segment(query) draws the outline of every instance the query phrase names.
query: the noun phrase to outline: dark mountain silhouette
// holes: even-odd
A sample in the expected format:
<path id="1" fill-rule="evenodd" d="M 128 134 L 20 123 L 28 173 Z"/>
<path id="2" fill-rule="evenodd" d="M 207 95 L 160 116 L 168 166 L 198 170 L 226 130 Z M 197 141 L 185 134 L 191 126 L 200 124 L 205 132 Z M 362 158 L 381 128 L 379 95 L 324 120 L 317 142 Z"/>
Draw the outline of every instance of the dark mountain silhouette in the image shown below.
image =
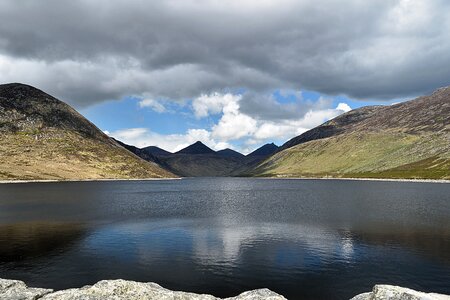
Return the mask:
<path id="1" fill-rule="evenodd" d="M 258 158 L 267 157 L 273 154 L 278 151 L 279 147 L 277 146 L 273 143 L 268 143 L 255 150 L 247 155 L 248 158 Z"/>
<path id="2" fill-rule="evenodd" d="M 247 157 L 240 153 L 231 149 L 225 149 L 216 152 L 199 141 L 175 153 L 171 153 L 163 150 L 162 154 L 158 154 L 158 152 L 148 153 L 145 148 L 141 149 L 121 143 L 122 145 L 135 154 L 146 160 L 154 162 L 171 172 L 177 175 L 185 177 L 220 176 L 238 176 L 244 171 L 252 167 L 268 155 L 259 156 L 258 155 Z M 266 153 L 268 146 L 258 153 L 262 154 Z"/>
<path id="3" fill-rule="evenodd" d="M 152 154 L 150 155 L 164 156 L 171 155 L 172 153 L 156 146 L 149 146 L 141 149 L 142 150 L 147 153 Z"/>
<path id="4" fill-rule="evenodd" d="M 118 140 L 113 138 L 113 140 L 117 142 L 120 145 L 129 151 L 135 154 L 141 158 L 145 160 L 150 162 L 154 162 L 158 164 L 161 164 L 160 160 L 154 155 L 145 150 L 145 148 L 138 148 L 134 146 L 126 144 Z"/>
<path id="5" fill-rule="evenodd" d="M 224 157 L 244 158 L 246 156 L 234 150 L 227 148 L 222 150 L 217 151 L 217 154 Z"/>
<path id="6" fill-rule="evenodd" d="M 202 142 L 198 141 L 191 145 L 190 145 L 183 149 L 175 153 L 176 154 L 215 154 L 216 152 L 205 145 Z"/>

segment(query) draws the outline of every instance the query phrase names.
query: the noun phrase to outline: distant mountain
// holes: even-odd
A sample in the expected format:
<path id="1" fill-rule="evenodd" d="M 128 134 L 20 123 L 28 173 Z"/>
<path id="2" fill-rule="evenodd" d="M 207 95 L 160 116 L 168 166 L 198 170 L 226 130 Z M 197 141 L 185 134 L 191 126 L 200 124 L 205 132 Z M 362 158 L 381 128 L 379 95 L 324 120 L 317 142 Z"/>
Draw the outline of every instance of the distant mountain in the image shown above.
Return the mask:
<path id="1" fill-rule="evenodd" d="M 160 148 L 156 146 L 150 146 L 146 147 L 141 149 L 141 150 L 149 154 L 157 156 L 167 156 L 172 154 L 172 153 Z"/>
<path id="2" fill-rule="evenodd" d="M 372 106 L 356 109 L 339 116 L 286 142 L 278 152 L 260 164 L 248 173 L 255 176 L 321 177 L 325 176 L 338 177 L 412 178 L 450 179 L 450 87 L 436 90 L 432 95 L 420 97 L 413 100 L 389 106 Z"/>
<path id="3" fill-rule="evenodd" d="M 274 153 L 278 150 L 278 146 L 273 143 L 269 143 L 264 145 L 243 157 L 241 156 L 240 165 L 233 170 L 230 174 L 232 176 L 247 176 L 248 171 L 253 169 L 256 165 Z"/>
<path id="4" fill-rule="evenodd" d="M 222 150 L 217 151 L 217 154 L 224 157 L 244 158 L 246 156 L 234 150 L 227 148 Z"/>
<path id="5" fill-rule="evenodd" d="M 266 157 L 271 155 L 278 151 L 279 147 L 277 146 L 273 143 L 268 143 L 255 150 L 246 156 L 249 158 L 257 158 Z"/>
<path id="6" fill-rule="evenodd" d="M 23 84 L 15 83 L 0 85 L 0 179 L 55 179 L 59 180 L 72 179 L 129 178 L 174 177 L 171 173 L 162 169 L 156 164 L 145 161 L 132 154 L 106 135 L 76 111 L 68 105 L 36 88 Z"/>
<path id="7" fill-rule="evenodd" d="M 193 144 L 175 153 L 178 154 L 215 154 L 216 152 L 205 145 L 202 142 L 198 141 Z"/>
<path id="8" fill-rule="evenodd" d="M 215 153 L 213 154 L 174 154 L 170 156 L 159 157 L 163 164 L 162 165 L 175 174 L 185 177 L 206 177 L 229 176 L 234 175 L 233 172 L 243 164 L 243 160 L 239 158 L 229 157 L 224 157 Z"/>
<path id="9" fill-rule="evenodd" d="M 161 164 L 160 160 L 154 155 L 145 150 L 145 148 L 138 148 L 134 146 L 126 144 L 116 139 L 112 138 L 115 141 L 121 146 L 143 159 L 147 161 L 152 162 L 159 164 Z"/>
<path id="10" fill-rule="evenodd" d="M 227 157 L 219 154 L 199 141 L 169 156 L 160 156 L 158 157 L 166 168 L 177 175 L 187 177 L 210 176 L 229 176 L 232 172 L 234 170 L 242 164 L 241 159 L 233 157 Z"/>
<path id="11" fill-rule="evenodd" d="M 216 152 L 199 141 L 175 153 L 168 152 L 156 147 L 149 148 L 152 150 L 157 150 L 150 153 L 146 150 L 150 147 L 141 149 L 121 143 L 126 148 L 135 154 L 146 160 L 154 162 L 169 171 L 179 176 L 188 177 L 197 177 L 234 176 L 239 176 L 242 172 L 248 170 L 268 155 L 247 157 L 240 153 L 231 149 L 224 149 Z M 261 154 L 267 153 L 263 150 Z"/>

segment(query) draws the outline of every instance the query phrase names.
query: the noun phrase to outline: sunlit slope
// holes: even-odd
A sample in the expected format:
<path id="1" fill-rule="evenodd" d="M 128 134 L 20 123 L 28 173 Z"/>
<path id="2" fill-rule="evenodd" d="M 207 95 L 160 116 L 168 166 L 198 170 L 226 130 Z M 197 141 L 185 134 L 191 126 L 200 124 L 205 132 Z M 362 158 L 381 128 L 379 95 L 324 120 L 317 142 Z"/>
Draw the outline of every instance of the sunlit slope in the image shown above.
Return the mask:
<path id="1" fill-rule="evenodd" d="M 58 180 L 73 179 L 117 179 L 140 178 L 157 178 L 174 177 L 174 175 L 155 164 L 142 159 L 125 149 L 101 131 L 68 105 L 45 93 L 33 87 L 21 84 L 0 85 L 0 179 L 6 180 L 19 179 L 23 180 L 40 179 L 54 179 Z"/>
<path id="2" fill-rule="evenodd" d="M 450 88 L 445 88 L 437 91 L 431 95 L 388 107 L 381 106 L 358 109 L 342 115 L 287 142 L 282 148 L 283 150 L 270 157 L 247 174 L 255 176 L 303 177 L 351 177 L 398 178 L 450 179 Z"/>

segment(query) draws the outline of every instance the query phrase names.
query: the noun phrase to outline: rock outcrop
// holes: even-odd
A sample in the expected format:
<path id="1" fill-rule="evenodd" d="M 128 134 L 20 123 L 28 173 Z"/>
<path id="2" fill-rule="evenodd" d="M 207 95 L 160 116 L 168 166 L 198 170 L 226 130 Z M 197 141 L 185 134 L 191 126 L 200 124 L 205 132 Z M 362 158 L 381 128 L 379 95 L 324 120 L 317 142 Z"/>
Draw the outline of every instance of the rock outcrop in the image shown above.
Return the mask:
<path id="1" fill-rule="evenodd" d="M 91 286 L 87 286 L 77 289 L 71 289 L 54 292 L 48 289 L 28 288 L 22 281 L 0 279 L 0 299 L 5 300 L 102 300 L 197 300 L 217 300 L 221 299 L 211 295 L 172 291 L 164 288 L 155 283 L 144 283 L 121 280 L 107 280 L 101 281 Z M 228 298 L 225 300 L 287 300 L 282 296 L 277 294 L 267 289 L 256 290 L 245 292 L 235 297 Z"/>
<path id="2" fill-rule="evenodd" d="M 372 291 L 367 293 L 360 294 L 349 300 L 450 300 L 450 296 L 446 295 L 431 293 L 427 293 L 421 292 L 406 288 L 396 286 L 388 285 L 375 285 Z"/>
<path id="3" fill-rule="evenodd" d="M 33 288 L 28 287 L 23 281 L 0 279 L 0 299 L 5 300 L 116 300 L 221 300 L 211 295 L 168 290 L 155 283 L 145 283 L 122 280 L 107 280 L 101 281 L 91 286 L 87 286 L 80 288 L 69 289 L 55 292 L 51 289 Z M 376 285 L 371 292 L 360 294 L 349 300 L 450 300 L 450 296 L 446 295 L 431 293 L 425 293 L 402 287 L 387 285 Z M 268 289 L 256 289 L 258 290 L 249 291 L 242 293 L 238 296 L 224 299 L 225 300 L 286 300 L 286 298 Z"/>
<path id="4" fill-rule="evenodd" d="M 41 298 L 46 295 L 52 292 L 52 289 L 31 288 L 27 286 L 24 282 L 16 280 L 10 280 L 0 279 L 0 299 L 5 300 L 32 300 Z"/>

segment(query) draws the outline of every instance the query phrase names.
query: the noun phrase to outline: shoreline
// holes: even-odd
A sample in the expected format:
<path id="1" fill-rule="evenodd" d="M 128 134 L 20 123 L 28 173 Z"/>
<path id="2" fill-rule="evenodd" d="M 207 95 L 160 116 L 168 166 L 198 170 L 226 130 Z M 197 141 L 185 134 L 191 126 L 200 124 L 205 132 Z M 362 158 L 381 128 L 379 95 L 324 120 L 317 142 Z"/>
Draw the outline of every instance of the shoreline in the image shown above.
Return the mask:
<path id="1" fill-rule="evenodd" d="M 25 180 L 0 180 L 0 184 L 15 184 L 36 183 L 54 183 L 77 182 L 105 182 L 128 181 L 152 181 L 175 180 L 179 180 L 183 178 L 179 177 L 177 178 L 157 178 L 125 179 L 60 179 L 62 180 L 56 179 L 47 179 Z"/>
<path id="2" fill-rule="evenodd" d="M 322 180 L 365 181 L 399 182 L 433 183 L 450 183 L 450 180 L 442 179 L 407 179 L 397 178 L 399 179 L 391 178 L 351 178 L 353 177 L 346 178 L 324 177 L 228 177 L 231 178 L 249 178 L 260 179 L 297 180 Z M 180 180 L 188 178 L 206 178 L 204 177 L 179 177 L 175 178 L 156 178 L 124 179 L 64 179 L 60 180 L 56 179 L 48 179 L 26 180 L 0 180 L 0 184 L 14 184 L 37 183 L 54 183 L 77 182 L 101 182 L 132 181 L 153 181 L 176 180 Z M 225 178 L 223 177 L 216 177 L 219 178 Z M 207 177 L 210 178 L 215 178 L 213 177 Z"/>
<path id="3" fill-rule="evenodd" d="M 336 178 L 338 177 L 255 177 L 253 178 L 270 179 L 275 179 L 298 180 L 331 180 L 364 181 L 373 181 L 396 182 L 406 182 L 429 183 L 450 183 L 450 180 L 442 179 L 420 179 L 398 178 L 369 178 L 347 177 L 349 178 L 342 177 Z"/>

